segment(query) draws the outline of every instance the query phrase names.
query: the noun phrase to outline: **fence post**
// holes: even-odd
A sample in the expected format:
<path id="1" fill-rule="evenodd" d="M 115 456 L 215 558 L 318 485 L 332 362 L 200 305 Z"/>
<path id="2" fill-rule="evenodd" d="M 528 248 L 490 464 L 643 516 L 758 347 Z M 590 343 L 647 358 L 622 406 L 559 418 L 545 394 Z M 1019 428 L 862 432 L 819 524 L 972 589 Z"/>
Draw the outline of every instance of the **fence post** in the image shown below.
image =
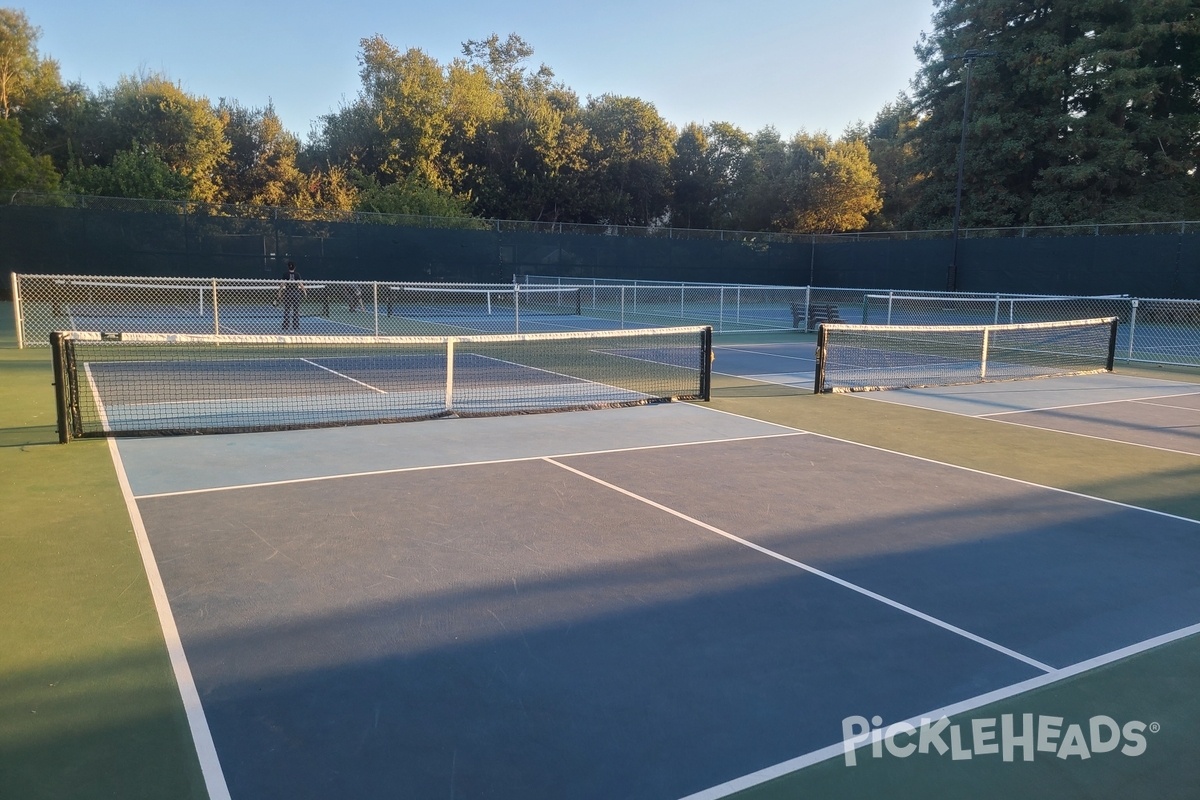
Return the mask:
<path id="1" fill-rule="evenodd" d="M 215 336 L 220 334 L 219 321 L 217 279 L 213 278 L 211 282 L 212 302 L 213 324 L 214 332 Z"/>
<path id="2" fill-rule="evenodd" d="M 15 328 L 17 345 L 18 349 L 23 349 L 24 345 L 23 331 L 24 325 L 22 315 L 22 308 L 20 290 L 20 285 L 16 271 L 10 273 L 13 302 Z"/>
<path id="3" fill-rule="evenodd" d="M 453 401 L 454 381 L 454 352 L 456 339 L 453 337 L 448 337 L 446 343 L 446 350 L 445 354 L 446 362 L 446 376 L 444 410 L 448 413 L 453 411 L 454 405 Z"/>
<path id="4" fill-rule="evenodd" d="M 1128 356 L 1128 360 L 1132 362 L 1134 350 L 1134 341 L 1137 317 L 1137 313 L 1139 306 L 1139 300 L 1136 298 L 1131 298 L 1131 312 L 1129 333 Z"/>

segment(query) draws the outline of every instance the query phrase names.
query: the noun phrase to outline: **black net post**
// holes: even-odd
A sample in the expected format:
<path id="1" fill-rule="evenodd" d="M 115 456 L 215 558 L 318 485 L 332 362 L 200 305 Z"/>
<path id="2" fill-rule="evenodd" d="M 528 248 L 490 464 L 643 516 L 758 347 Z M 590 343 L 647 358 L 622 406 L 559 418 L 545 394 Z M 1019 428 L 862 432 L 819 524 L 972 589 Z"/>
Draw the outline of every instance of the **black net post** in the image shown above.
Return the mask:
<path id="1" fill-rule="evenodd" d="M 715 357 L 713 352 L 712 337 L 712 327 L 705 327 L 701 333 L 701 366 L 699 399 L 708 402 L 711 398 L 711 386 L 712 364 Z"/>
<path id="2" fill-rule="evenodd" d="M 1112 372 L 1114 368 L 1115 352 L 1118 330 L 1119 318 L 1113 317 L 1110 321 L 1110 331 L 1108 351 L 1106 363 L 1106 371 Z"/>
<path id="3" fill-rule="evenodd" d="M 825 325 L 820 325 L 818 329 L 815 356 L 816 362 L 814 384 L 814 394 L 820 394 L 823 390 L 825 371 L 824 357 L 827 334 Z"/>
<path id="4" fill-rule="evenodd" d="M 65 352 L 66 342 L 64 335 L 60 332 L 51 333 L 52 359 L 56 405 L 57 426 L 59 443 L 69 443 L 71 439 L 71 422 L 69 412 L 70 405 L 69 398 L 71 383 L 66 372 L 66 366 L 67 360 Z"/>

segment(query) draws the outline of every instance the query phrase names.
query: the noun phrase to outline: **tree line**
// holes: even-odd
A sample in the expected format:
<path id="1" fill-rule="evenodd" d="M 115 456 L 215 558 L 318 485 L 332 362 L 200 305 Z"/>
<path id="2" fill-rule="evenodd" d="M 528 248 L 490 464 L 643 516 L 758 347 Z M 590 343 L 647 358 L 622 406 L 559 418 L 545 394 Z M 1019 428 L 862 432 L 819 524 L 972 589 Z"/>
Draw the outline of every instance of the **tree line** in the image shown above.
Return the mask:
<path id="1" fill-rule="evenodd" d="M 972 227 L 1195 219 L 1200 206 L 1196 170 L 1200 147 L 1200 23 L 1196 0 L 933 0 L 932 30 L 915 45 L 920 67 L 910 86 L 868 123 L 854 123 L 838 136 L 802 131 L 785 139 L 773 126 L 749 133 L 728 122 L 672 126 L 648 100 L 611 94 L 581 99 L 545 65 L 533 65 L 533 48 L 517 34 L 466 41 L 459 57 L 444 65 L 417 48 L 400 51 L 379 34 L 360 41 L 358 95 L 317 120 L 305 142 L 285 129 L 272 107 L 246 108 L 234 99 L 194 97 L 162 73 L 130 74 L 99 90 L 61 81 L 56 61 L 38 53 L 39 31 L 21 10 L 0 8 L 0 189 L 127 197 L 560 222 L 816 233 L 949 227 L 956 199 L 958 152 L 964 142 L 962 224 Z M 968 74 L 971 100 L 964 138 L 963 117 Z"/>

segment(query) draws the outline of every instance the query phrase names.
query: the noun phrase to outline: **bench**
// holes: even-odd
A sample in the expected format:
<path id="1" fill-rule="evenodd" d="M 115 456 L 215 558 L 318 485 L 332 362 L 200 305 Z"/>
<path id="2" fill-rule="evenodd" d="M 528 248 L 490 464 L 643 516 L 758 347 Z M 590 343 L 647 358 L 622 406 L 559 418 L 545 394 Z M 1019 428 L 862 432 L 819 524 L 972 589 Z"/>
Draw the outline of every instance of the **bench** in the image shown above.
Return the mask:
<path id="1" fill-rule="evenodd" d="M 815 330 L 821 323 L 841 323 L 845 321 L 840 317 L 838 306 L 833 303 L 810 304 L 806 313 L 805 304 L 801 302 L 792 302 L 790 306 L 793 320 L 793 328 L 799 328 L 802 324 L 806 324 L 806 330 Z"/>

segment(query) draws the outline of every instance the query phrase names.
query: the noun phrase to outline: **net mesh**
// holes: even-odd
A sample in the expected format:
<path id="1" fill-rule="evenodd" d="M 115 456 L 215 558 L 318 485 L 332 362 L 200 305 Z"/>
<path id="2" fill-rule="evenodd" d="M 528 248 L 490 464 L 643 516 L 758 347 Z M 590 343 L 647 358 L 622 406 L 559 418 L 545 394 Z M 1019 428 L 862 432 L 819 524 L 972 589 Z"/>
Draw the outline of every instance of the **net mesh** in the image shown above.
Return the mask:
<path id="1" fill-rule="evenodd" d="M 70 332 L 53 334 L 59 400 L 60 438 L 117 435 L 236 432 L 336 426 L 451 416 L 478 416 L 632 405 L 675 399 L 708 399 L 712 329 L 693 327 L 626 331 L 444 337 L 367 337 L 225 336 L 170 334 Z"/>
<path id="2" fill-rule="evenodd" d="M 1114 296 L 1076 297 L 995 295 L 991 296 L 933 295 L 892 293 L 869 293 L 864 296 L 860 320 L 854 320 L 863 324 L 902 325 L 985 325 L 1016 324 L 1116 316 L 1126 322 L 1129 316 L 1130 298 Z"/>
<path id="3" fill-rule="evenodd" d="M 502 289 L 466 287 L 401 286 L 389 285 L 385 297 L 388 316 L 410 316 L 420 319 L 446 317 L 501 317 L 514 318 L 520 316 L 578 316 L 581 312 L 581 290 L 577 288 L 506 287 Z"/>
<path id="4" fill-rule="evenodd" d="M 911 388 L 1082 374 L 1112 369 L 1117 318 L 1098 318 L 1070 321 L 1005 325 L 944 326 L 823 325 L 818 337 L 815 391 L 858 391 L 895 388 Z"/>

